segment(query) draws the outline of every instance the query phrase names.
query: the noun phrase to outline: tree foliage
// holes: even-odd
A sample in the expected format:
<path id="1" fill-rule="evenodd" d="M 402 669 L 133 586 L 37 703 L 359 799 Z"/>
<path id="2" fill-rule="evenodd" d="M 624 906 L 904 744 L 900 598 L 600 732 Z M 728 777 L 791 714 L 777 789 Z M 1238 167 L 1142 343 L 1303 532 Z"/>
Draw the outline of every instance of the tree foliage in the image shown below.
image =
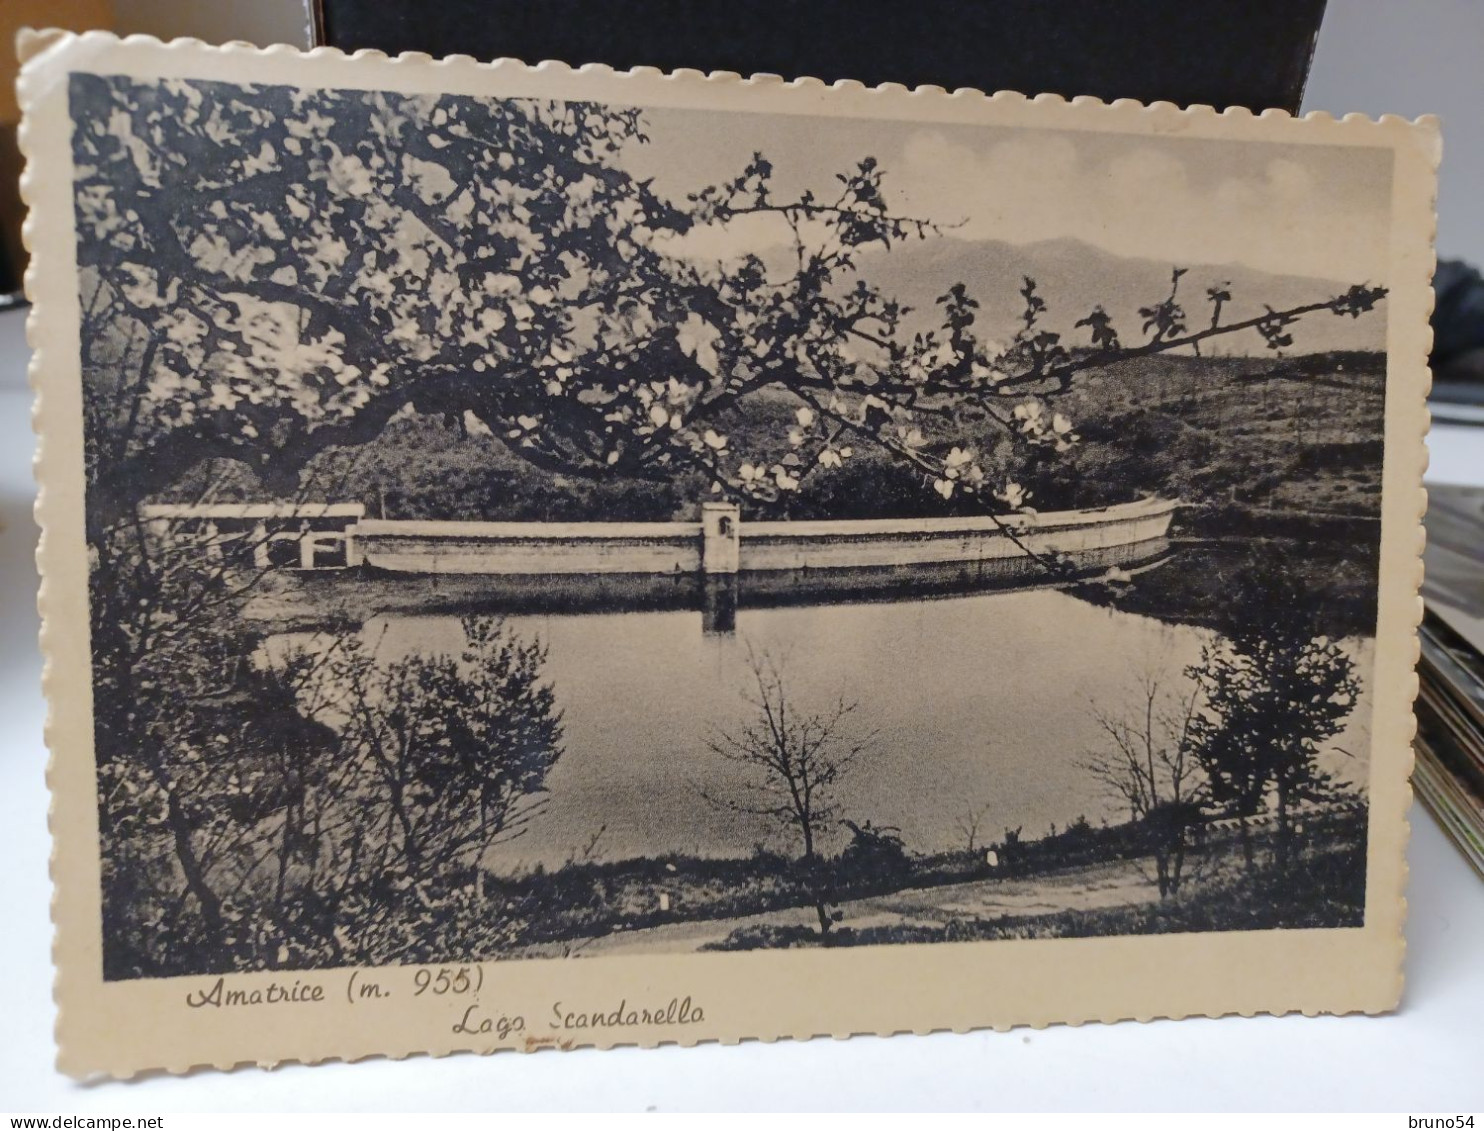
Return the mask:
<path id="1" fill-rule="evenodd" d="M 1330 799 L 1337 785 L 1319 757 L 1342 731 L 1357 702 L 1361 686 L 1355 664 L 1339 642 L 1316 633 L 1314 603 L 1276 548 L 1268 547 L 1269 557 L 1245 573 L 1233 594 L 1226 631 L 1203 649 L 1200 661 L 1188 670 L 1199 686 L 1203 702 L 1190 727 L 1196 757 L 1208 781 L 1212 801 L 1245 818 L 1259 812 L 1273 798 L 1278 808 L 1280 857 L 1286 858 L 1292 813 L 1296 804 Z"/>
<path id="2" fill-rule="evenodd" d="M 94 643 L 95 705 L 107 976 L 111 978 L 482 956 L 498 950 L 511 923 L 482 897 L 482 857 L 498 841 L 519 835 L 542 803 L 546 774 L 562 753 L 562 724 L 552 688 L 541 679 L 545 650 L 489 617 L 465 619 L 463 655 L 381 656 L 357 634 L 273 655 L 244 633 L 237 612 L 243 573 L 196 544 L 173 547 L 143 540 L 157 555 L 112 578 L 109 607 L 129 610 L 114 636 Z"/>
<path id="3" fill-rule="evenodd" d="M 411 654 L 391 659 L 380 656 L 357 635 L 326 649 L 321 659 L 310 653 L 289 662 L 314 670 L 301 679 L 301 695 L 312 696 L 314 718 L 339 719 L 340 755 L 361 766 L 368 779 L 362 792 L 377 809 L 361 814 L 368 828 L 381 831 L 377 852 L 387 862 L 379 865 L 418 883 L 456 872 L 478 870 L 483 857 L 497 841 L 520 835 L 538 807 L 547 774 L 562 753 L 563 728 L 553 689 L 540 680 L 546 650 L 537 642 L 523 641 L 497 618 L 464 617 L 462 656 Z"/>

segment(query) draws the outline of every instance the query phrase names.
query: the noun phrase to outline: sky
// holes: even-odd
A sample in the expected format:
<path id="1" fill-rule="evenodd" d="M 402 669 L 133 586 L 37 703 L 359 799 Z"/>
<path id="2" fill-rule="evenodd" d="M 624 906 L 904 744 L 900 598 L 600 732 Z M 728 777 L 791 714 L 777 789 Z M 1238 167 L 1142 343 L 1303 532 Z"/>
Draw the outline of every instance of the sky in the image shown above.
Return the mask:
<path id="1" fill-rule="evenodd" d="M 1081 240 L 1120 255 L 1202 264 L 1241 264 L 1264 271 L 1352 281 L 1384 281 L 1388 236 L 1391 153 L 1350 147 L 1255 143 L 1233 144 L 1201 139 L 825 118 L 653 109 L 645 112 L 650 145 L 635 148 L 624 160 L 636 174 L 655 177 L 656 188 L 679 195 L 736 174 L 756 149 L 773 161 L 778 195 L 810 187 L 822 195 L 864 156 L 875 156 L 885 170 L 887 195 L 903 212 L 951 225 L 950 237 L 1027 243 L 1064 238 Z M 756 248 L 788 238 L 777 221 L 760 221 L 744 233 L 702 233 L 690 238 L 690 251 L 699 256 L 735 251 L 740 237 Z"/>

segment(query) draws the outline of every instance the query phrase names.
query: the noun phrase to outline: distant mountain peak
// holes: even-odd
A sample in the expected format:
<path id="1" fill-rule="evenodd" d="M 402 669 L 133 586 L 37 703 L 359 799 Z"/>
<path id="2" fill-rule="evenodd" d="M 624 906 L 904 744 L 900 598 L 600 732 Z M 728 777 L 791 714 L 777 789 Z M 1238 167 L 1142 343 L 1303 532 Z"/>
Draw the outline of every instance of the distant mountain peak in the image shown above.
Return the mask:
<path id="1" fill-rule="evenodd" d="M 1243 264 L 1174 263 L 1154 259 L 1122 256 L 1068 236 L 1018 244 L 1003 240 L 973 240 L 947 235 L 862 254 L 858 260 L 861 276 L 916 310 L 914 321 L 925 326 L 933 317 L 936 299 L 959 281 L 980 304 L 981 323 L 987 337 L 1008 337 L 1018 326 L 1023 304 L 1019 292 L 1024 276 L 1032 277 L 1049 307 L 1041 323 L 1073 345 L 1084 344 L 1085 331 L 1075 330 L 1074 323 L 1101 304 L 1126 342 L 1140 341 L 1143 320 L 1137 311 L 1169 296 L 1172 269 L 1185 268 L 1178 294 L 1191 327 L 1207 326 L 1212 315 L 1206 289 L 1219 286 L 1233 296 L 1223 307 L 1224 323 L 1259 316 L 1267 305 L 1280 309 L 1332 298 L 1356 282 L 1269 273 Z M 1341 319 L 1320 311 L 1295 325 L 1295 353 L 1325 352 L 1336 349 L 1381 350 L 1385 343 L 1385 305 L 1360 319 Z M 1210 343 L 1219 352 L 1263 355 L 1268 352 L 1256 331 L 1245 331 Z"/>

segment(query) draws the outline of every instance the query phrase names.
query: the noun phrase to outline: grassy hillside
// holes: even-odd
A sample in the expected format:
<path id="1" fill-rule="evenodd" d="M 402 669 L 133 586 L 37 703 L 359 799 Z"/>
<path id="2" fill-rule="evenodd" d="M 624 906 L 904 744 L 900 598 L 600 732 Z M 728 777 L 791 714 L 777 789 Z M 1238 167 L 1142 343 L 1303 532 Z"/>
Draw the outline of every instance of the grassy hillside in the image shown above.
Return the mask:
<path id="1" fill-rule="evenodd" d="M 1026 483 L 1040 509 L 1103 505 L 1151 492 L 1180 498 L 1200 508 L 1185 517 L 1196 524 L 1208 519 L 1279 522 L 1292 515 L 1311 523 L 1376 516 L 1379 497 L 1384 357 L 1352 352 L 1284 359 L 1157 357 L 1131 361 L 1087 377 L 1057 405 L 1073 419 L 1084 440 L 1063 455 L 1026 452 L 992 429 L 943 425 L 928 430 L 930 444 L 974 444 L 997 474 Z M 492 436 L 471 434 L 438 417 L 405 417 L 392 422 L 378 440 L 359 449 L 331 451 L 310 470 L 316 483 L 309 493 L 361 500 L 372 513 L 390 517 L 507 520 L 662 520 L 692 515 L 707 486 L 693 477 L 658 483 L 613 477 L 602 482 L 561 476 L 532 468 Z M 780 513 L 793 518 L 920 516 L 972 513 L 973 501 L 940 499 L 916 472 L 883 455 L 862 453 L 838 469 L 817 473 Z M 747 410 L 725 426 L 749 451 L 781 456 L 794 403 L 779 397 L 749 401 Z"/>
<path id="2" fill-rule="evenodd" d="M 988 473 L 1029 487 L 1032 505 L 1044 510 L 1103 505 L 1154 493 L 1184 500 L 1179 528 L 1196 534 L 1264 533 L 1305 538 L 1323 532 L 1367 541 L 1379 510 L 1385 357 L 1375 353 L 1339 352 L 1290 358 L 1164 356 L 1136 359 L 1087 376 L 1056 403 L 1074 422 L 1083 439 L 1065 454 L 1028 451 L 992 427 L 938 421 L 922 426 L 933 451 L 964 443 L 975 446 Z M 306 471 L 303 496 L 363 502 L 370 514 L 398 518 L 528 521 L 665 520 L 693 517 L 710 485 L 687 473 L 659 483 L 613 476 L 598 481 L 554 474 L 532 467 L 493 436 L 472 432 L 442 417 L 403 415 L 368 445 L 327 451 Z M 812 518 L 924 517 L 976 513 L 973 499 L 939 497 L 919 473 L 884 454 L 861 450 L 841 467 L 815 473 L 801 491 L 755 517 Z M 753 398 L 722 427 L 753 457 L 781 458 L 796 404 L 787 394 Z M 240 470 L 235 497 L 263 497 L 247 472 Z M 192 485 L 181 484 L 180 496 L 191 497 Z"/>
<path id="3" fill-rule="evenodd" d="M 1155 357 L 1125 363 L 1089 378 L 1060 405 L 1076 423 L 1085 441 L 1063 458 L 1025 461 L 1027 478 L 1046 503 L 1109 502 L 1140 490 L 1178 497 L 1214 512 L 1232 508 L 1308 516 L 1376 517 L 1379 504 L 1385 357 L 1373 353 L 1345 352 L 1286 359 Z"/>

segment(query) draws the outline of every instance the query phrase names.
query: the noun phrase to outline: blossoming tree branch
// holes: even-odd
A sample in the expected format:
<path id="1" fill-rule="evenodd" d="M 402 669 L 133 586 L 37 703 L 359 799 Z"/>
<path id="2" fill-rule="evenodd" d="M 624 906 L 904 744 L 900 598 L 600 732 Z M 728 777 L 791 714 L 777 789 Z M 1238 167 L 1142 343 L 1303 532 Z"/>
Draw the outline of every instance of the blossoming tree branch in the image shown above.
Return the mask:
<path id="1" fill-rule="evenodd" d="M 1078 341 L 1045 328 L 1046 301 L 1032 278 L 1023 279 L 1021 322 L 1008 342 L 991 341 L 978 326 L 978 301 L 949 280 L 933 311 L 911 311 L 862 276 L 862 253 L 948 236 L 930 220 L 896 214 L 884 193 L 885 172 L 870 156 L 837 176 L 833 192 L 778 196 L 770 162 L 759 153 L 733 179 L 672 200 L 624 169 L 623 153 L 647 142 L 643 112 L 585 104 L 263 87 L 247 102 L 234 85 L 197 82 L 150 83 L 74 75 L 73 100 L 90 108 L 74 136 L 80 252 L 92 288 L 81 297 L 86 370 L 107 386 L 90 421 L 95 451 L 90 486 L 102 524 L 117 523 L 204 458 L 243 460 L 273 489 L 287 490 L 318 451 L 369 441 L 406 406 L 490 430 L 531 463 L 566 475 L 664 478 L 697 472 L 716 494 L 767 506 L 793 493 L 807 477 L 874 447 L 913 468 L 944 499 L 971 496 L 989 514 L 1026 510 L 1030 501 L 1018 483 L 994 481 L 971 446 L 930 441 L 930 420 L 977 421 L 1024 444 L 1062 451 L 1077 441 L 1076 424 L 1056 404 L 1081 374 L 1136 357 L 1200 348 L 1211 339 L 1254 330 L 1276 351 L 1293 344 L 1292 326 L 1307 315 L 1363 316 L 1386 294 L 1369 284 L 1241 321 L 1224 317 L 1233 295 L 1215 286 L 1188 309 L 1177 267 L 1168 293 L 1141 309 L 1142 327 L 1119 326 L 1101 305 L 1077 321 Z M 786 252 L 706 262 L 684 251 L 687 233 L 763 218 L 784 228 Z M 731 428 L 749 397 L 791 395 L 794 407 L 779 435 L 743 440 Z"/>

